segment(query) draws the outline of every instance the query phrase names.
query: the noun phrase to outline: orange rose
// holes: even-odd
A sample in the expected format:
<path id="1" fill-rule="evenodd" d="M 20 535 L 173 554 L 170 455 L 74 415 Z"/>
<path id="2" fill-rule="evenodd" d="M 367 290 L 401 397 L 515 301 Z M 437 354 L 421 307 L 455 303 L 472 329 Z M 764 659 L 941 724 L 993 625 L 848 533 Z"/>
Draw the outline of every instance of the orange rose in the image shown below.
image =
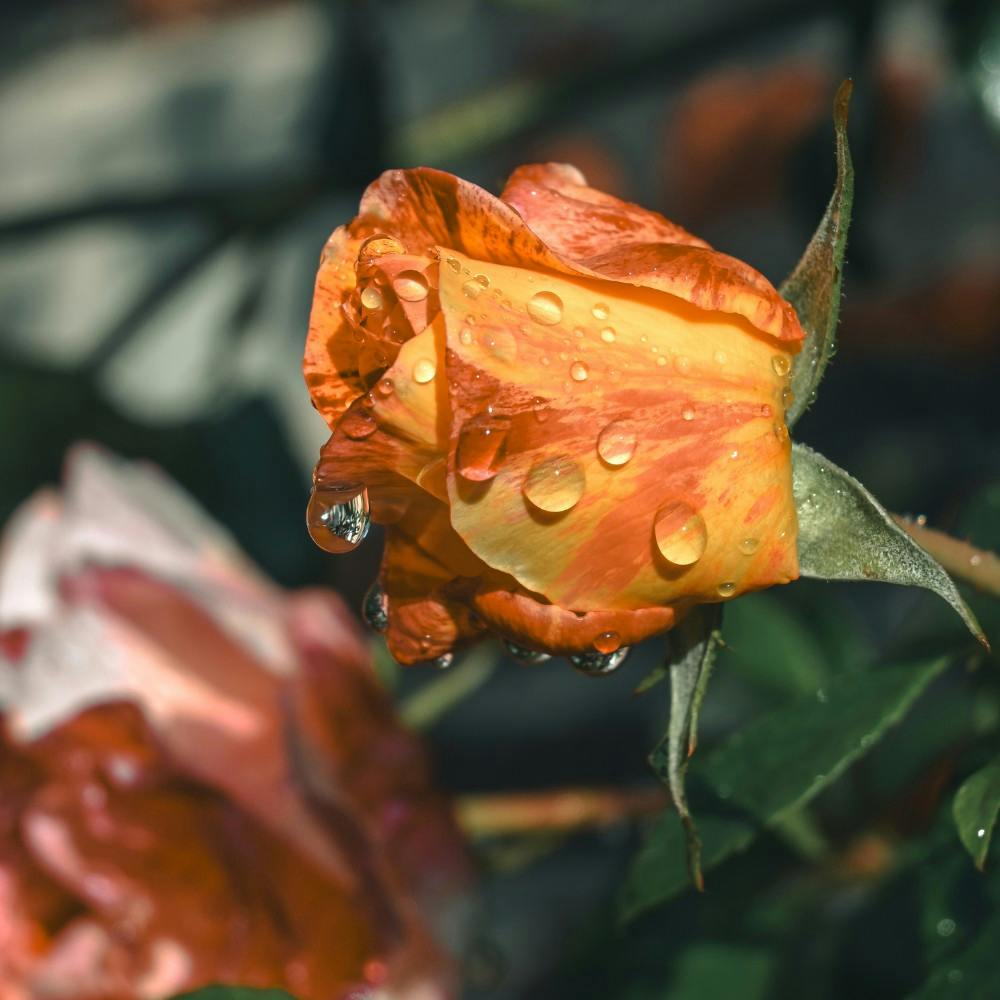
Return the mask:
<path id="1" fill-rule="evenodd" d="M 789 441 L 784 419 L 789 369 L 804 334 L 793 309 L 759 273 L 652 212 L 589 188 L 576 168 L 550 164 L 517 169 L 499 199 L 455 176 L 427 168 L 387 172 L 366 190 L 357 219 L 332 234 L 320 264 L 303 367 L 315 406 L 334 430 L 317 465 L 308 519 L 313 538 L 330 552 L 350 549 L 364 537 L 370 519 L 388 525 L 380 586 L 368 599 L 369 615 L 385 628 L 391 653 L 402 663 L 449 657 L 455 647 L 495 631 L 528 657 L 561 652 L 590 673 L 613 669 L 627 646 L 670 627 L 690 608 L 798 577 Z"/>

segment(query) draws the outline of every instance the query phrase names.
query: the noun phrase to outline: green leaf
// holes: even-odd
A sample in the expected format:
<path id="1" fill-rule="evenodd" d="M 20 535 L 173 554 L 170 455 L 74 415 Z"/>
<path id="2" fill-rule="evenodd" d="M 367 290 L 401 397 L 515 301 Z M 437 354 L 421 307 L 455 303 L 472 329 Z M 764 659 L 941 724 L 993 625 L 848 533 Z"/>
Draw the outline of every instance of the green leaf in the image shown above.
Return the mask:
<path id="1" fill-rule="evenodd" d="M 803 256 L 779 290 L 782 297 L 793 305 L 806 335 L 801 351 L 795 358 L 790 385 L 794 398 L 786 414 L 786 423 L 790 429 L 812 402 L 829 360 L 833 353 L 840 305 L 842 268 L 852 206 L 854 179 L 846 128 L 853 82 L 845 80 L 838 90 L 834 104 L 834 119 L 837 168 L 834 191 L 825 213 Z"/>
<path id="2" fill-rule="evenodd" d="M 793 490 L 798 519 L 798 552 L 801 575 L 827 580 L 871 580 L 925 588 L 939 595 L 958 613 L 976 639 L 988 648 L 988 643 L 976 619 L 945 570 L 903 530 L 898 526 L 869 492 L 847 473 L 816 452 L 801 444 L 793 445 Z"/>
<path id="3" fill-rule="evenodd" d="M 711 808 L 698 809 L 703 869 L 707 870 L 746 847 L 762 829 L 773 826 L 816 796 L 874 744 L 890 726 L 900 720 L 924 689 L 948 665 L 946 658 L 888 666 L 836 676 L 822 692 L 790 701 L 741 730 L 692 769 L 719 801 Z M 635 860 L 623 888 L 619 911 L 625 921 L 671 898 L 685 887 L 688 881 L 684 858 L 684 833 L 669 812 L 662 815 Z M 654 754 L 656 769 L 664 776 L 670 766 L 662 746 Z"/>
<path id="4" fill-rule="evenodd" d="M 686 835 L 688 864 L 692 881 L 699 890 L 703 888 L 700 858 L 701 843 L 686 801 L 684 778 L 688 760 L 696 748 L 698 719 L 702 702 L 721 637 L 718 630 L 721 622 L 721 605 L 706 605 L 692 609 L 671 634 L 669 671 L 671 679 L 670 715 L 667 733 L 650 756 L 650 762 L 666 782 Z"/>
<path id="5" fill-rule="evenodd" d="M 820 639 L 812 630 L 812 621 L 807 627 L 801 614 L 795 614 L 784 601 L 771 592 L 759 592 L 745 595 L 727 607 L 725 645 L 719 661 L 757 686 L 789 696 L 812 694 L 823 685 L 829 673 L 827 655 Z"/>
<path id="6" fill-rule="evenodd" d="M 220 985 L 214 985 L 175 996 L 171 1000 L 295 1000 L 291 995 L 282 990 Z"/>
<path id="7" fill-rule="evenodd" d="M 953 806 L 953 814 L 960 838 L 979 869 L 984 868 L 1000 805 L 1000 761 L 996 761 L 973 774 L 961 786 L 956 794 Z"/>

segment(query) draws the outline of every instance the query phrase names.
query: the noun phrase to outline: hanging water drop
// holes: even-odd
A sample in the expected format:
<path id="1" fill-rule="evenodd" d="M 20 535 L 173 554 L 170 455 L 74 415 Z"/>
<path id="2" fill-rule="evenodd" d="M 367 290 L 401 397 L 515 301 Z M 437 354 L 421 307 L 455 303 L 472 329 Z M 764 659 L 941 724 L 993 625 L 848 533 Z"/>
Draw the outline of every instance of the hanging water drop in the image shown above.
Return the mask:
<path id="1" fill-rule="evenodd" d="M 620 647 L 614 651 L 606 654 L 595 651 L 570 656 L 569 661 L 577 671 L 588 676 L 605 676 L 617 670 L 623 663 L 629 652 L 629 647 Z"/>
<path id="2" fill-rule="evenodd" d="M 771 361 L 772 369 L 779 376 L 784 377 L 789 373 L 791 365 L 789 359 L 783 355 L 773 355 Z"/>
<path id="3" fill-rule="evenodd" d="M 720 596 L 724 598 L 729 598 L 735 593 L 736 587 L 736 583 L 727 581 L 719 584 L 717 588 L 717 591 Z"/>
<path id="4" fill-rule="evenodd" d="M 680 500 L 670 502 L 660 508 L 654 517 L 654 536 L 658 550 L 667 561 L 676 566 L 689 566 L 697 562 L 704 553 L 707 543 L 707 531 L 704 520 L 690 505 Z"/>
<path id="5" fill-rule="evenodd" d="M 623 422 L 617 421 L 608 424 L 600 433 L 597 443 L 597 450 L 601 459 L 608 464 L 617 467 L 626 464 L 633 456 L 637 441 L 636 434 Z"/>
<path id="6" fill-rule="evenodd" d="M 362 615 L 368 626 L 377 632 L 384 632 L 388 626 L 389 621 L 388 606 L 388 599 L 384 589 L 377 581 L 369 589 L 364 598 L 362 606 Z"/>
<path id="7" fill-rule="evenodd" d="M 585 476 L 582 468 L 570 456 L 558 455 L 548 458 L 539 460 L 529 470 L 522 488 L 525 498 L 539 510 L 549 513 L 560 513 L 571 509 L 580 501 L 585 488 Z"/>
<path id="8" fill-rule="evenodd" d="M 307 528 L 313 540 L 320 548 L 332 553 L 344 553 L 354 550 L 366 536 L 370 527 L 369 503 L 367 491 L 361 484 L 344 484 L 322 485 L 318 484 L 313 487 L 306 513 Z"/>
<path id="9" fill-rule="evenodd" d="M 551 659 L 551 654 L 544 652 L 533 650 L 515 643 L 514 641 L 505 639 L 504 644 L 509 654 L 520 663 L 524 665 L 535 665 L 543 663 Z"/>
<path id="10" fill-rule="evenodd" d="M 552 292 L 544 291 L 535 294 L 527 303 L 527 313 L 538 323 L 544 325 L 555 325 L 561 321 L 563 313 L 563 303 L 559 296 Z"/>
<path id="11" fill-rule="evenodd" d="M 431 666 L 438 670 L 445 670 L 452 666 L 454 659 L 454 654 L 450 652 L 446 652 L 431 660 Z"/>

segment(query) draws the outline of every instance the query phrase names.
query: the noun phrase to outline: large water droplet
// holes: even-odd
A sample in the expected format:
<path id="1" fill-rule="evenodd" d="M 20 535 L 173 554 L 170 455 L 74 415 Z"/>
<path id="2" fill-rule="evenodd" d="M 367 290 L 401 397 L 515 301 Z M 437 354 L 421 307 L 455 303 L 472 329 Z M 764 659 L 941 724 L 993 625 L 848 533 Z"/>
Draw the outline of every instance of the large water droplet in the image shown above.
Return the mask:
<path id="1" fill-rule="evenodd" d="M 704 553 L 707 542 L 707 532 L 704 520 L 691 506 L 682 501 L 672 501 L 659 509 L 654 518 L 654 535 L 657 547 L 664 558 L 673 565 L 688 566 L 697 562 Z"/>
<path id="2" fill-rule="evenodd" d="M 719 584 L 717 588 L 717 591 L 721 597 L 727 598 L 732 596 L 735 592 L 736 588 L 736 583 L 727 581 Z"/>
<path id="3" fill-rule="evenodd" d="M 543 325 L 553 325 L 559 323 L 563 314 L 563 303 L 559 296 L 552 292 L 542 291 L 534 295 L 527 303 L 527 310 L 532 319 Z"/>
<path id="4" fill-rule="evenodd" d="M 509 419 L 484 413 L 467 421 L 460 430 L 456 451 L 456 468 L 460 475 L 469 480 L 478 482 L 487 481 L 495 477 L 501 466 L 506 452 L 507 439 L 511 424 Z"/>
<path id="5" fill-rule="evenodd" d="M 593 644 L 596 651 L 602 654 L 610 654 L 616 652 L 621 646 L 621 637 L 617 632 L 609 630 L 601 633 L 593 640 Z"/>
<path id="6" fill-rule="evenodd" d="M 582 654 L 573 655 L 569 657 L 570 662 L 576 670 L 588 676 L 603 676 L 612 673 L 622 665 L 629 652 L 629 647 L 621 647 L 608 654 L 595 651 Z"/>
<path id="7" fill-rule="evenodd" d="M 380 290 L 373 284 L 368 284 L 362 291 L 360 297 L 361 303 L 366 309 L 374 311 L 380 309 L 383 303 L 383 298 Z"/>
<path id="8" fill-rule="evenodd" d="M 539 460 L 530 469 L 523 485 L 523 492 L 528 501 L 541 511 L 552 513 L 557 513 L 569 510 L 576 505 L 582 496 L 585 488 L 585 475 L 579 464 L 567 455 L 558 455 L 548 458 Z"/>
<path id="9" fill-rule="evenodd" d="M 384 632 L 388 626 L 389 620 L 387 595 L 380 583 L 376 582 L 369 589 L 365 596 L 362 606 L 362 613 L 365 621 L 369 627 L 378 632 Z"/>
<path id="10" fill-rule="evenodd" d="M 369 504 L 367 490 L 359 484 L 317 485 L 313 487 L 306 513 L 307 528 L 313 541 L 321 548 L 332 553 L 344 553 L 354 550 L 366 536 L 370 527 Z"/>
<path id="11" fill-rule="evenodd" d="M 773 355 L 771 361 L 772 368 L 777 375 L 784 377 L 789 373 L 791 365 L 789 359 L 783 355 Z"/>
<path id="12" fill-rule="evenodd" d="M 384 234 L 376 234 L 365 239 L 359 247 L 358 256 L 359 262 L 366 263 L 376 258 L 390 254 L 405 254 L 405 249 L 399 241 Z"/>
<path id="13" fill-rule="evenodd" d="M 587 365 L 580 361 L 575 361 L 570 368 L 570 375 L 573 380 L 579 382 L 585 381 L 589 376 L 589 369 Z"/>
<path id="14" fill-rule="evenodd" d="M 408 270 L 399 273 L 392 282 L 393 288 L 396 294 L 402 301 L 415 302 L 421 301 L 427 297 L 429 289 L 427 279 L 419 271 Z"/>
<path id="15" fill-rule="evenodd" d="M 551 659 L 551 654 L 523 647 L 511 640 L 504 640 L 504 644 L 512 657 L 519 662 L 525 665 L 538 665 Z"/>
<path id="16" fill-rule="evenodd" d="M 608 424 L 600 433 L 597 444 L 598 453 L 602 460 L 611 466 L 621 466 L 627 463 L 633 456 L 637 440 L 635 433 L 623 422 L 617 421 Z"/>
<path id="17" fill-rule="evenodd" d="M 415 362 L 412 370 L 412 374 L 414 381 L 420 384 L 426 384 L 434 379 L 436 372 L 436 365 L 434 361 L 422 357 Z"/>

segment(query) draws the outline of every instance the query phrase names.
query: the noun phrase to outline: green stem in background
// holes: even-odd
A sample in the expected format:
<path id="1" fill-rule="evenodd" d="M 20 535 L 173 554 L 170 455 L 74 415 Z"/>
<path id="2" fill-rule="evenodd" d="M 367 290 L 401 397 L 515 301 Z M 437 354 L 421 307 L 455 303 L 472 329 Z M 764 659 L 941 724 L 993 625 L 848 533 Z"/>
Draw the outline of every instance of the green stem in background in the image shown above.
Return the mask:
<path id="1" fill-rule="evenodd" d="M 926 551 L 940 563 L 951 576 L 962 581 L 991 596 L 1000 598 L 1000 558 L 993 552 L 975 547 L 969 543 L 955 538 L 939 530 L 927 527 L 922 519 L 913 519 L 893 514 L 893 519 Z"/>

